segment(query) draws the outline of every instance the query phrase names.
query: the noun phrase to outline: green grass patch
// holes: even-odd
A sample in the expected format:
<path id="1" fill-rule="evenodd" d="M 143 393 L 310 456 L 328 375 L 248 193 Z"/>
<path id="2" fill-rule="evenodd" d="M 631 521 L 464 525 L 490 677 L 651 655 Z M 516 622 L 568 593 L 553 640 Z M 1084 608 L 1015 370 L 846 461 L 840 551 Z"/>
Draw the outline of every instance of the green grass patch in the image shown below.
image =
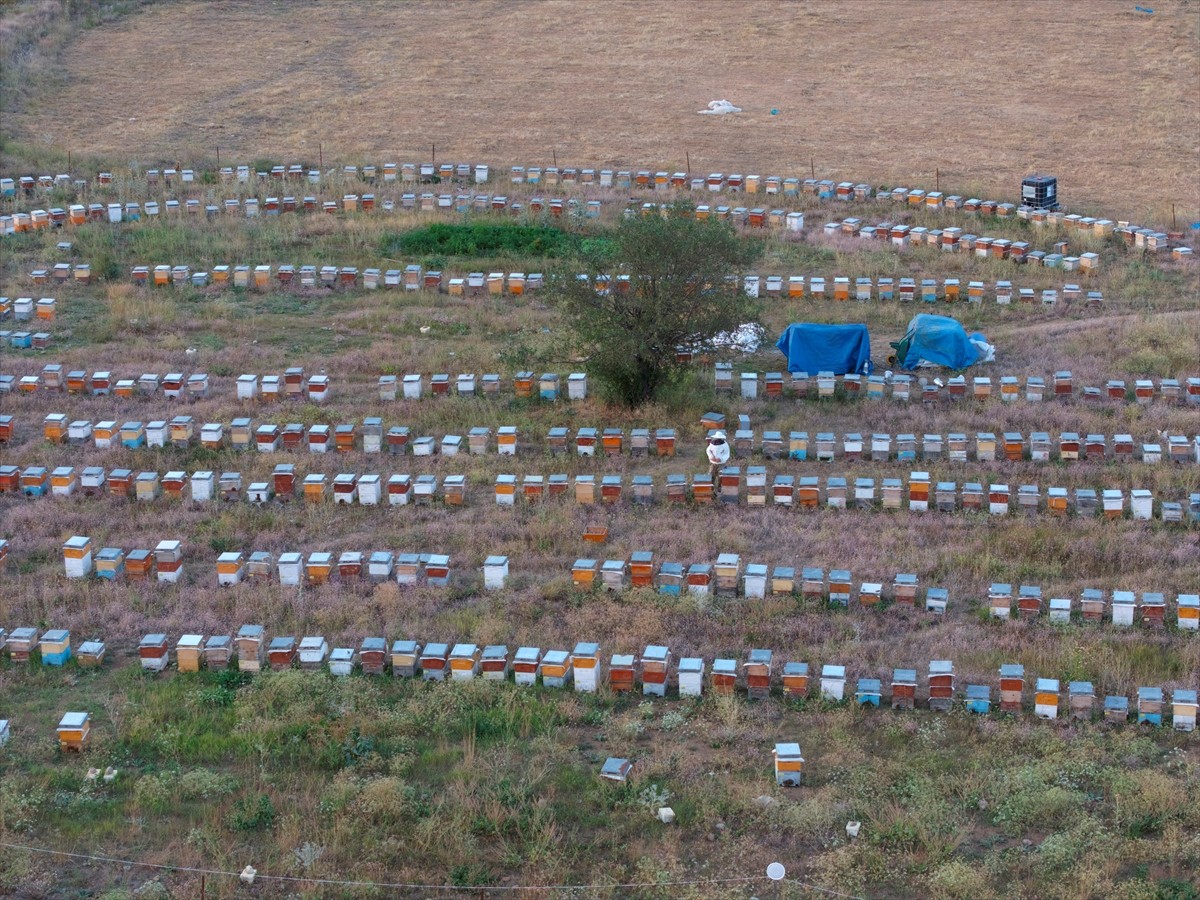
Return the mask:
<path id="1" fill-rule="evenodd" d="M 387 233 L 381 239 L 381 253 L 388 257 L 423 255 L 438 255 L 451 257 L 523 256 L 528 257 L 564 258 L 573 256 L 581 250 L 584 240 L 582 236 L 549 226 L 475 221 L 465 224 L 450 224 L 438 223 L 402 233 Z"/>

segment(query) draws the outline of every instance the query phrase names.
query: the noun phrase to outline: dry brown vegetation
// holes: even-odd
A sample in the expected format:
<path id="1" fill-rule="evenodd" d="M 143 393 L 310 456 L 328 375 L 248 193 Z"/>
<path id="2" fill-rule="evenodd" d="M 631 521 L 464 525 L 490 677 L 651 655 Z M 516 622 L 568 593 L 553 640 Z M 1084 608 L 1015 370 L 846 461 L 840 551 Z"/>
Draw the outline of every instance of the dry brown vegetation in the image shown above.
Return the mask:
<path id="1" fill-rule="evenodd" d="M 1021 176 L 1037 168 L 1056 173 L 1069 207 L 1168 223 L 1173 202 L 1182 223 L 1200 219 L 1200 189 L 1194 176 L 1200 130 L 1197 11 L 1191 2 L 1155 3 L 1152 17 L 1135 12 L 1131 3 L 807 3 L 592 4 L 491 2 L 309 3 L 303 5 L 173 2 L 85 33 L 67 49 L 59 78 L 5 127 L 14 137 L 82 152 L 176 159 L 270 156 L 293 159 L 342 161 L 427 158 L 436 144 L 438 158 L 548 164 L 553 153 L 566 164 L 639 164 L 706 171 L 753 166 L 764 174 L 807 173 L 811 156 L 820 176 L 933 185 L 938 168 L 943 186 L 1012 196 Z M 696 111 L 720 96 L 746 109 L 739 117 L 698 117 Z"/>

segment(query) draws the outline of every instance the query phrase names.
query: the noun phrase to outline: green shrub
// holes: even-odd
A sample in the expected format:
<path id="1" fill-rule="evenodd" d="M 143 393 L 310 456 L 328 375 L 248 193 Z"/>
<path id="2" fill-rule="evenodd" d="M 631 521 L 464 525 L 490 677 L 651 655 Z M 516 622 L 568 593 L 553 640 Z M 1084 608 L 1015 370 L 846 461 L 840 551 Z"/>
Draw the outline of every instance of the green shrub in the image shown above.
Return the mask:
<path id="1" fill-rule="evenodd" d="M 471 222 L 466 224 L 452 224 L 438 223 L 406 232 L 385 234 L 381 241 L 381 251 L 384 256 L 391 257 L 423 255 L 437 255 L 443 257 L 493 257 L 503 255 L 526 257 L 560 258 L 573 256 L 581 246 L 581 237 L 550 226 L 509 223 Z"/>
<path id="2" fill-rule="evenodd" d="M 264 793 L 255 798 L 245 797 L 240 799 L 236 802 L 230 815 L 229 826 L 236 831 L 260 831 L 270 829 L 274 823 L 276 816 L 274 805 L 269 796 Z"/>

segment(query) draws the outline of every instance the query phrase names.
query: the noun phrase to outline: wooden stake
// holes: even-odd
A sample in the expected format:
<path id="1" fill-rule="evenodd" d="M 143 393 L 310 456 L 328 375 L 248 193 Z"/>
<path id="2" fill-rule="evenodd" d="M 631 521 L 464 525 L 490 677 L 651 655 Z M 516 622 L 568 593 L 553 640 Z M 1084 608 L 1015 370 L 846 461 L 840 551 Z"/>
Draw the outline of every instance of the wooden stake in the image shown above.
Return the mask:
<path id="1" fill-rule="evenodd" d="M 935 189 L 940 192 L 940 167 L 935 170 Z"/>
<path id="2" fill-rule="evenodd" d="M 690 163 L 690 153 L 687 151 L 685 151 L 685 156 L 687 168 L 687 171 L 690 177 L 692 171 Z"/>
<path id="3" fill-rule="evenodd" d="M 1173 230 L 1177 230 L 1177 225 L 1175 204 L 1172 204 L 1172 221 L 1173 225 L 1172 226 Z"/>
<path id="4" fill-rule="evenodd" d="M 556 150 L 552 150 L 553 162 L 553 164 L 556 168 L 557 166 Z"/>
<path id="5" fill-rule="evenodd" d="M 815 159 L 812 157 L 810 157 L 810 167 L 811 177 L 815 180 Z"/>
<path id="6" fill-rule="evenodd" d="M 319 152 L 319 168 L 323 170 L 323 145 L 319 142 L 318 148 Z"/>
<path id="7" fill-rule="evenodd" d="M 220 167 L 220 156 L 219 145 L 216 148 L 216 159 L 218 170 Z"/>
<path id="8" fill-rule="evenodd" d="M 431 149 L 432 161 L 436 166 L 436 144 L 431 142 Z"/>
<path id="9" fill-rule="evenodd" d="M 69 149 L 68 154 L 68 172 L 70 172 L 71 168 L 71 152 Z"/>

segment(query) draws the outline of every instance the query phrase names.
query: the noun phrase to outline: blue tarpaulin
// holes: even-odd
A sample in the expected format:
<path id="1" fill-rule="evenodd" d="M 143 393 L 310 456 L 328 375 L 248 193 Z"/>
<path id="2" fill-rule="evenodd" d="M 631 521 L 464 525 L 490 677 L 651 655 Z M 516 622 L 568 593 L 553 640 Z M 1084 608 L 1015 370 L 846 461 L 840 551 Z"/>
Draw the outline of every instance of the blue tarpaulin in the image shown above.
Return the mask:
<path id="1" fill-rule="evenodd" d="M 806 323 L 793 323 L 787 327 L 777 343 L 777 348 L 787 356 L 789 372 L 806 372 L 812 374 L 829 371 L 838 374 L 856 373 L 869 375 L 871 364 L 870 338 L 867 327 L 861 324 L 837 325 Z"/>
<path id="2" fill-rule="evenodd" d="M 927 314 L 918 314 L 910 322 L 902 340 L 893 346 L 897 348 L 897 358 L 902 369 L 914 369 L 922 362 L 958 370 L 972 365 L 981 360 L 979 349 L 971 340 L 987 341 L 982 334 L 968 335 L 958 321 L 949 317 Z"/>

